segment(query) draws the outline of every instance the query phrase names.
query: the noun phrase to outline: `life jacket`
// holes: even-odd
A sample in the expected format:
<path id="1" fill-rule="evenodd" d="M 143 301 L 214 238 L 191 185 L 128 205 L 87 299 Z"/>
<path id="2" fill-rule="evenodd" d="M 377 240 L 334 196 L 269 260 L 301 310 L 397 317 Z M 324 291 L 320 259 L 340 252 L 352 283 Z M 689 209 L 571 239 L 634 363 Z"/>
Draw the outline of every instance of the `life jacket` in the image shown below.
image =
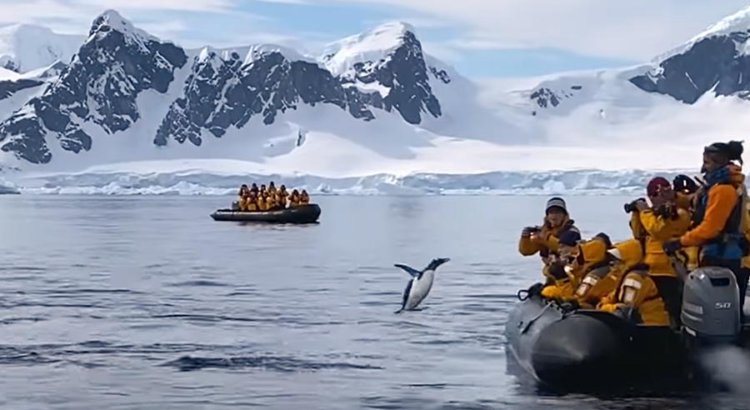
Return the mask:
<path id="1" fill-rule="evenodd" d="M 719 235 L 701 246 L 701 259 L 707 258 L 729 260 L 739 260 L 748 254 L 748 242 L 745 236 L 744 226 L 747 202 L 743 183 L 737 189 L 737 201 L 728 219 Z M 730 167 L 724 167 L 706 176 L 707 186 L 697 199 L 693 220 L 693 228 L 703 222 L 706 213 L 710 189 L 717 185 L 733 185 L 730 179 Z"/>
<path id="2" fill-rule="evenodd" d="M 594 302 L 590 299 L 600 299 L 614 290 L 618 289 L 624 276 L 634 267 L 638 266 L 641 262 L 644 255 L 643 243 L 636 239 L 632 239 L 617 243 L 611 249 L 607 250 L 607 255 L 603 260 L 590 266 L 584 277 L 576 290 L 576 295 L 580 300 Z"/>

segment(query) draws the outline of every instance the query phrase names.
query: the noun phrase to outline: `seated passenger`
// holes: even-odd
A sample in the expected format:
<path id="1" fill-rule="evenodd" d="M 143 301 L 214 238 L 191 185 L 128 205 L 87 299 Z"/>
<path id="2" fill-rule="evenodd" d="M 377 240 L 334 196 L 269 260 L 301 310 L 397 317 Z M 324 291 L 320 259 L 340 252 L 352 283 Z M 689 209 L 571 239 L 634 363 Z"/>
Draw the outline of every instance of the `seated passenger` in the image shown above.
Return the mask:
<path id="1" fill-rule="evenodd" d="M 544 272 L 549 284 L 542 289 L 542 297 L 564 301 L 575 299 L 575 291 L 578 287 L 585 274 L 605 261 L 607 257 L 607 251 L 611 244 L 608 237 L 604 234 L 600 234 L 587 241 L 580 242 L 580 235 L 574 231 L 567 231 L 560 236 L 559 243 L 558 258 L 552 262 Z"/>
<path id="2" fill-rule="evenodd" d="M 612 293 L 618 286 L 624 273 L 641 262 L 643 257 L 642 243 L 634 238 L 623 242 L 616 243 L 613 248 L 607 251 L 606 259 L 598 264 L 592 265 L 579 284 L 575 293 L 576 300 L 581 308 L 593 309 L 606 297 Z"/>
<path id="3" fill-rule="evenodd" d="M 309 204 L 310 199 L 308 194 L 306 190 L 304 188 L 301 192 L 300 197 L 300 204 L 305 205 L 305 204 Z"/>
<path id="4" fill-rule="evenodd" d="M 285 185 L 281 185 L 279 189 L 278 196 L 278 200 L 279 206 L 283 209 L 287 207 L 287 199 L 289 195 L 289 194 L 286 190 L 286 189 Z"/>
<path id="5" fill-rule="evenodd" d="M 276 196 L 274 195 L 277 193 L 277 189 L 275 186 L 274 181 L 271 181 L 267 190 L 269 194 L 270 195 Z"/>
<path id="6" fill-rule="evenodd" d="M 294 207 L 299 206 L 300 202 L 300 197 L 298 192 L 297 189 L 294 189 L 291 194 L 289 198 L 290 203 L 290 207 Z"/>
<path id="7" fill-rule="evenodd" d="M 246 211 L 253 212 L 258 210 L 258 199 L 257 195 L 251 192 L 249 198 L 247 202 L 247 207 Z"/>
<path id="8" fill-rule="evenodd" d="M 256 194 L 256 197 L 259 192 L 258 185 L 257 187 L 256 183 L 252 183 L 250 190 L 252 192 Z"/>
<path id="9" fill-rule="evenodd" d="M 670 317 L 666 305 L 661 297 L 655 284 L 648 272 L 648 265 L 638 264 L 627 270 L 624 276 L 614 292 L 602 299 L 597 309 L 615 314 L 634 322 L 648 326 L 671 326 Z"/>
<path id="10" fill-rule="evenodd" d="M 267 206 L 267 210 L 270 211 L 277 210 L 278 206 L 276 198 L 276 195 L 269 192 L 266 198 Z"/>
<path id="11" fill-rule="evenodd" d="M 249 190 L 246 184 L 243 184 L 240 189 L 238 193 L 239 198 L 238 201 L 239 210 L 241 211 L 245 211 L 247 207 L 247 202 L 249 194 Z"/>
<path id="12" fill-rule="evenodd" d="M 258 210 L 261 211 L 268 211 L 267 195 L 264 191 L 264 194 L 258 196 Z"/>

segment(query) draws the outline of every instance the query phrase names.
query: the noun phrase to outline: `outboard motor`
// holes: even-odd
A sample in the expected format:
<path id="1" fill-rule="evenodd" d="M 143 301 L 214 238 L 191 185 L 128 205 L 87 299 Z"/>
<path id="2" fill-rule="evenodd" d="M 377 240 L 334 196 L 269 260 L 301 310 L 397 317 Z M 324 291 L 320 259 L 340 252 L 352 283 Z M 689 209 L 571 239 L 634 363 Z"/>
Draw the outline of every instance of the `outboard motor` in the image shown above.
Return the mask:
<path id="1" fill-rule="evenodd" d="M 698 268 L 691 272 L 684 281 L 682 301 L 681 320 L 684 331 L 700 344 L 732 343 L 739 339 L 741 328 L 741 317 L 738 286 L 732 271 L 726 268 L 706 266 Z"/>

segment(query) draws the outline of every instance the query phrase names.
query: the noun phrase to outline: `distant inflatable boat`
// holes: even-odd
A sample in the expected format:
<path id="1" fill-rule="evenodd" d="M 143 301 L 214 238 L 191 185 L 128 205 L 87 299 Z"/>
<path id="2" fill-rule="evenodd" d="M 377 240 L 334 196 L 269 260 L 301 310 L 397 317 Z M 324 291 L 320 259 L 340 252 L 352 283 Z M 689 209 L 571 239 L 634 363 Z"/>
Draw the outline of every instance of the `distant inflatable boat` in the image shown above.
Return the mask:
<path id="1" fill-rule="evenodd" d="M 252 222 L 275 223 L 304 224 L 316 223 L 321 213 L 320 205 L 314 204 L 308 204 L 272 211 L 241 211 L 229 209 L 220 209 L 209 215 L 216 221 Z"/>

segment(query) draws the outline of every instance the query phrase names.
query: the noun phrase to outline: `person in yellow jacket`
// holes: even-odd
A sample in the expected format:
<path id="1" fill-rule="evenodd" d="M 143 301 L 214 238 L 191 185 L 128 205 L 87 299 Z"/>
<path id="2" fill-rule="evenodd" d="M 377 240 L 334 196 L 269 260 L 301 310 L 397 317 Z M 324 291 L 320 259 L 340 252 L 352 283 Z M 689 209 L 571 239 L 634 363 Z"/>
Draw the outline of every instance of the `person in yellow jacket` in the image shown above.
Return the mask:
<path id="1" fill-rule="evenodd" d="M 247 209 L 247 203 L 249 196 L 250 191 L 249 190 L 247 185 L 246 184 L 242 184 L 238 193 L 238 203 L 240 211 L 246 211 Z"/>
<path id="2" fill-rule="evenodd" d="M 656 284 L 648 273 L 648 265 L 639 264 L 628 269 L 614 292 L 602 299 L 596 309 L 620 315 L 647 326 L 671 326 L 670 317 L 665 304 L 659 293 Z"/>
<path id="3" fill-rule="evenodd" d="M 693 227 L 679 238 L 665 243 L 665 250 L 672 253 L 689 246 L 700 246 L 699 266 L 715 266 L 727 268 L 733 272 L 739 286 L 740 305 L 744 306 L 744 300 L 748 279 L 748 269 L 742 269 L 743 261 L 748 256 L 747 209 L 747 195 L 744 185 L 745 178 L 741 171 L 743 147 L 741 142 L 731 141 L 727 143 L 714 143 L 704 148 L 702 170 L 705 175 L 705 186 L 698 192 L 693 221 Z"/>
<path id="4" fill-rule="evenodd" d="M 247 201 L 246 204 L 246 211 L 253 212 L 257 211 L 258 210 L 258 206 L 257 195 L 251 191 Z"/>
<path id="5" fill-rule="evenodd" d="M 644 242 L 645 253 L 643 263 L 649 267 L 648 272 L 651 277 L 667 307 L 672 319 L 678 321 L 681 307 L 680 294 L 680 281 L 672 266 L 671 258 L 665 253 L 664 246 L 665 242 L 678 238 L 688 231 L 691 224 L 691 216 L 688 210 L 676 205 L 676 194 L 669 181 L 661 177 L 656 177 L 649 182 L 647 188 L 647 194 L 652 206 L 648 206 L 645 201 L 640 200 L 635 203 L 636 211 L 631 214 L 630 226 L 635 238 Z"/>
<path id="6" fill-rule="evenodd" d="M 267 197 L 267 192 L 263 191 L 262 192 L 264 193 L 260 194 L 259 192 L 258 201 L 257 199 L 258 205 L 258 210 L 261 211 L 268 211 L 268 205 L 269 205 L 267 200 L 268 196 Z"/>
<path id="7" fill-rule="evenodd" d="M 601 233 L 590 240 L 581 242 L 576 231 L 567 231 L 559 238 L 559 250 L 547 270 L 549 282 L 542 290 L 541 295 L 546 298 L 567 301 L 575 299 L 575 291 L 586 273 L 606 260 L 607 250 L 611 244 L 608 237 Z"/>
<path id="8" fill-rule="evenodd" d="M 279 206 L 283 209 L 287 207 L 287 199 L 289 195 L 289 194 L 286 189 L 285 185 L 282 184 L 279 188 L 279 190 L 277 194 Z"/>
<path id="9" fill-rule="evenodd" d="M 643 261 L 643 243 L 636 239 L 630 239 L 614 244 L 613 249 L 609 249 L 605 260 L 598 264 L 592 265 L 578 285 L 574 297 L 580 307 L 589 309 L 593 309 L 605 298 L 616 290 L 626 272 Z"/>
<path id="10" fill-rule="evenodd" d="M 554 277 L 549 273 L 549 268 L 559 247 L 559 239 L 562 234 L 569 231 L 579 236 L 576 240 L 580 240 L 580 232 L 569 215 L 565 201 L 559 197 L 554 197 L 547 200 L 545 211 L 545 216 L 541 227 L 525 227 L 522 231 L 518 246 L 519 253 L 524 256 L 531 256 L 538 253 L 542 261 L 543 265 L 542 269 L 543 273 L 548 279 L 548 284 L 554 281 Z"/>
<path id="11" fill-rule="evenodd" d="M 665 304 L 659 293 L 656 284 L 648 273 L 649 266 L 641 262 L 645 256 L 644 242 L 638 239 L 634 239 L 616 245 L 615 250 L 609 251 L 618 259 L 620 280 L 609 294 L 601 298 L 596 308 L 602 311 L 612 313 L 648 326 L 667 326 L 671 324 L 670 317 Z"/>
<path id="12" fill-rule="evenodd" d="M 305 189 L 303 189 L 300 194 L 300 204 L 304 205 L 309 204 L 310 199 L 309 195 Z"/>
<path id="13" fill-rule="evenodd" d="M 300 198 L 299 193 L 295 188 L 291 193 L 289 199 L 290 205 L 289 203 L 290 207 L 294 207 L 299 206 L 300 202 Z"/>

